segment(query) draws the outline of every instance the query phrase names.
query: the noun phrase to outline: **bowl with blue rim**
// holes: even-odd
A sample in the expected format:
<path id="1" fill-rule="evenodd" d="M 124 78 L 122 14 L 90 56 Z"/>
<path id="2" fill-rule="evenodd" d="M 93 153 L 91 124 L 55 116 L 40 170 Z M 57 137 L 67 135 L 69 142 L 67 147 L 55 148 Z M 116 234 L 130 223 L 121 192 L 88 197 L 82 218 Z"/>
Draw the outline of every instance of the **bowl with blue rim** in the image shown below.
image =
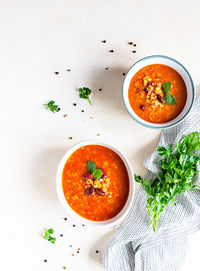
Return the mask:
<path id="1" fill-rule="evenodd" d="M 183 121 L 190 111 L 193 105 L 195 97 L 195 90 L 193 81 L 191 76 L 187 69 L 179 62 L 171 57 L 160 55 L 151 55 L 153 56 L 148 56 L 141 59 L 131 66 L 126 75 L 123 82 L 122 91 L 122 95 L 124 104 L 127 111 L 133 119 L 142 125 L 149 128 L 158 129 L 165 129 L 174 126 Z M 144 67 L 153 64 L 160 64 L 168 66 L 175 70 L 182 78 L 184 82 L 186 87 L 186 91 L 187 95 L 185 104 L 181 112 L 173 119 L 169 121 L 161 123 L 154 123 L 143 119 L 135 113 L 131 106 L 129 99 L 129 87 L 132 79 L 136 73 Z"/>

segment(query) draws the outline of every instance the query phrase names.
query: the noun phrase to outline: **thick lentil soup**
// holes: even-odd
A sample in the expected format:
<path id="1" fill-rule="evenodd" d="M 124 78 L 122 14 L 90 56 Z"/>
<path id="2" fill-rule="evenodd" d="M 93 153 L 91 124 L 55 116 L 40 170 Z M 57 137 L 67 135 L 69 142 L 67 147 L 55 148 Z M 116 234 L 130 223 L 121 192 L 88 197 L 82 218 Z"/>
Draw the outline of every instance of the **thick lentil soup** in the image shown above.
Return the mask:
<path id="1" fill-rule="evenodd" d="M 115 217 L 122 209 L 127 201 L 129 189 L 129 177 L 125 166 L 121 158 L 112 150 L 103 146 L 97 145 L 86 145 L 76 150 L 68 159 L 63 169 L 62 182 L 64 195 L 68 203 L 75 212 L 87 219 L 95 221 L 104 221 Z"/>
<path id="2" fill-rule="evenodd" d="M 164 123 L 169 121 L 173 119 L 179 115 L 183 109 L 186 102 L 187 94 L 186 87 L 184 81 L 180 75 L 172 68 L 168 66 L 160 64 L 153 64 L 144 67 L 137 72 L 133 77 L 130 84 L 129 89 L 129 101 L 132 108 L 137 115 L 144 120 L 149 122 L 156 123 Z"/>

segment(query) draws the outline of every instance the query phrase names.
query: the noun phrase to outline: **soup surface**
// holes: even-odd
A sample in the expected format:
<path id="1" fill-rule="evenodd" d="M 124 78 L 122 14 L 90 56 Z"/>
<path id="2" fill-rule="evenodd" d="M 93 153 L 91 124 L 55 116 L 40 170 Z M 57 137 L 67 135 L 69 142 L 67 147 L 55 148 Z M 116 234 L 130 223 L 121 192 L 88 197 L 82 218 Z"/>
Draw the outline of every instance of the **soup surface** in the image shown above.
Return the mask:
<path id="1" fill-rule="evenodd" d="M 129 89 L 128 95 L 130 104 L 134 112 L 141 118 L 146 121 L 154 123 L 164 123 L 169 121 L 173 119 L 179 115 L 183 109 L 186 102 L 187 97 L 187 93 L 185 84 L 182 78 L 175 70 L 168 66 L 160 64 L 153 64 L 144 67 L 137 72 L 133 77 L 130 84 Z M 166 82 L 171 85 L 168 92 L 162 90 L 165 90 Z"/>
<path id="2" fill-rule="evenodd" d="M 68 159 L 63 169 L 62 182 L 64 195 L 68 203 L 75 212 L 87 219 L 95 221 L 104 221 L 112 218 L 118 214 L 122 209 L 127 201 L 129 190 L 129 177 L 125 166 L 121 158 L 112 150 L 103 146 L 97 145 L 86 145 L 76 150 Z M 87 161 L 93 161 L 99 169 L 101 169 L 104 174 L 99 181 L 101 182 L 105 175 L 106 188 L 103 190 L 107 192 L 102 195 L 98 193 L 88 194 L 86 189 L 87 185 L 86 183 L 87 169 Z M 99 186 L 98 179 L 93 182 L 95 183 L 94 188 Z M 95 188 L 97 192 L 100 190 Z"/>

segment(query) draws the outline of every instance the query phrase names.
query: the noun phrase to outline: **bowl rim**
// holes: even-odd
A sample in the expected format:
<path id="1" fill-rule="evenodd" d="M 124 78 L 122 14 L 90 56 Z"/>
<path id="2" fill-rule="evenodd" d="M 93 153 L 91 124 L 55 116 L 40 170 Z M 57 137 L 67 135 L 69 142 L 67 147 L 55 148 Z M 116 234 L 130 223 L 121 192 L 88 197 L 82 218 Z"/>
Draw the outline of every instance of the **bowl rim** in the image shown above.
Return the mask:
<path id="1" fill-rule="evenodd" d="M 122 220 L 126 216 L 130 209 L 132 205 L 133 200 L 135 196 L 135 182 L 132 167 L 128 159 L 125 155 L 125 154 L 118 150 L 117 148 L 110 144 L 106 142 L 99 140 L 93 139 L 90 139 L 86 140 L 80 141 L 69 148 L 65 153 L 58 164 L 56 176 L 56 190 L 59 201 L 64 208 L 67 212 L 69 216 L 83 224 L 90 226 L 101 227 L 109 226 L 117 223 Z M 69 205 L 67 201 L 64 196 L 62 185 L 62 175 L 65 164 L 70 156 L 74 152 L 81 147 L 87 145 L 99 145 L 104 146 L 112 150 L 119 155 L 119 156 L 122 160 L 126 168 L 129 178 L 129 191 L 127 200 L 121 211 L 114 217 L 110 219 L 103 221 L 93 221 L 85 218 L 80 215 L 73 210 Z"/>
<path id="2" fill-rule="evenodd" d="M 138 123 L 144 126 L 145 127 L 155 129 L 167 129 L 167 128 L 175 126 L 184 120 L 191 110 L 194 102 L 195 96 L 195 89 L 193 80 L 190 74 L 183 64 L 171 57 L 163 55 L 151 55 L 140 59 L 131 66 L 128 71 L 123 81 L 122 88 L 122 96 L 123 102 L 127 111 L 132 118 Z M 176 122 L 172 124 L 167 125 L 167 121 L 165 126 L 160 127 L 158 123 L 158 126 L 152 126 L 150 121 L 149 124 L 143 123 L 141 118 L 138 116 L 138 119 L 137 119 L 133 116 L 131 111 L 128 108 L 126 104 L 125 97 L 125 81 L 127 76 L 130 72 L 133 67 L 137 64 L 151 58 L 161 58 L 168 59 L 175 62 L 183 68 L 187 74 L 190 80 L 192 87 L 192 101 L 190 106 L 188 110 L 184 116 L 179 120 Z M 145 67 L 144 65 L 143 67 Z M 141 122 L 140 120 L 141 119 Z"/>

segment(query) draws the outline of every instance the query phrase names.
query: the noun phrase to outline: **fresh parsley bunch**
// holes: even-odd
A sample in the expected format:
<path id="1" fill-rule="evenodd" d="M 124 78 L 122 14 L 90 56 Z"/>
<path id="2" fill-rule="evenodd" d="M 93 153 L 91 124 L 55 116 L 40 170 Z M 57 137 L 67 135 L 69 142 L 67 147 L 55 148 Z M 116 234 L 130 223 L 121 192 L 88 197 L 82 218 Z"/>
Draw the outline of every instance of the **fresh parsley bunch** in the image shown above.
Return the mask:
<path id="1" fill-rule="evenodd" d="M 194 132 L 182 137 L 180 141 L 176 145 L 176 149 L 173 151 L 169 145 L 167 148 L 158 146 L 157 150 L 159 155 L 163 157 L 161 161 L 161 170 L 158 175 L 156 179 L 151 182 L 148 180 L 135 175 L 135 180 L 143 185 L 148 195 L 148 212 L 150 221 L 149 225 L 153 224 L 154 232 L 158 226 L 159 218 L 161 214 L 170 201 L 175 207 L 176 204 L 175 199 L 175 195 L 183 193 L 189 190 L 199 189 L 200 187 L 194 184 L 194 178 L 197 172 L 197 164 L 200 160 L 200 156 L 199 156 L 193 152 L 200 149 L 200 143 L 199 136 L 198 132 Z"/>

